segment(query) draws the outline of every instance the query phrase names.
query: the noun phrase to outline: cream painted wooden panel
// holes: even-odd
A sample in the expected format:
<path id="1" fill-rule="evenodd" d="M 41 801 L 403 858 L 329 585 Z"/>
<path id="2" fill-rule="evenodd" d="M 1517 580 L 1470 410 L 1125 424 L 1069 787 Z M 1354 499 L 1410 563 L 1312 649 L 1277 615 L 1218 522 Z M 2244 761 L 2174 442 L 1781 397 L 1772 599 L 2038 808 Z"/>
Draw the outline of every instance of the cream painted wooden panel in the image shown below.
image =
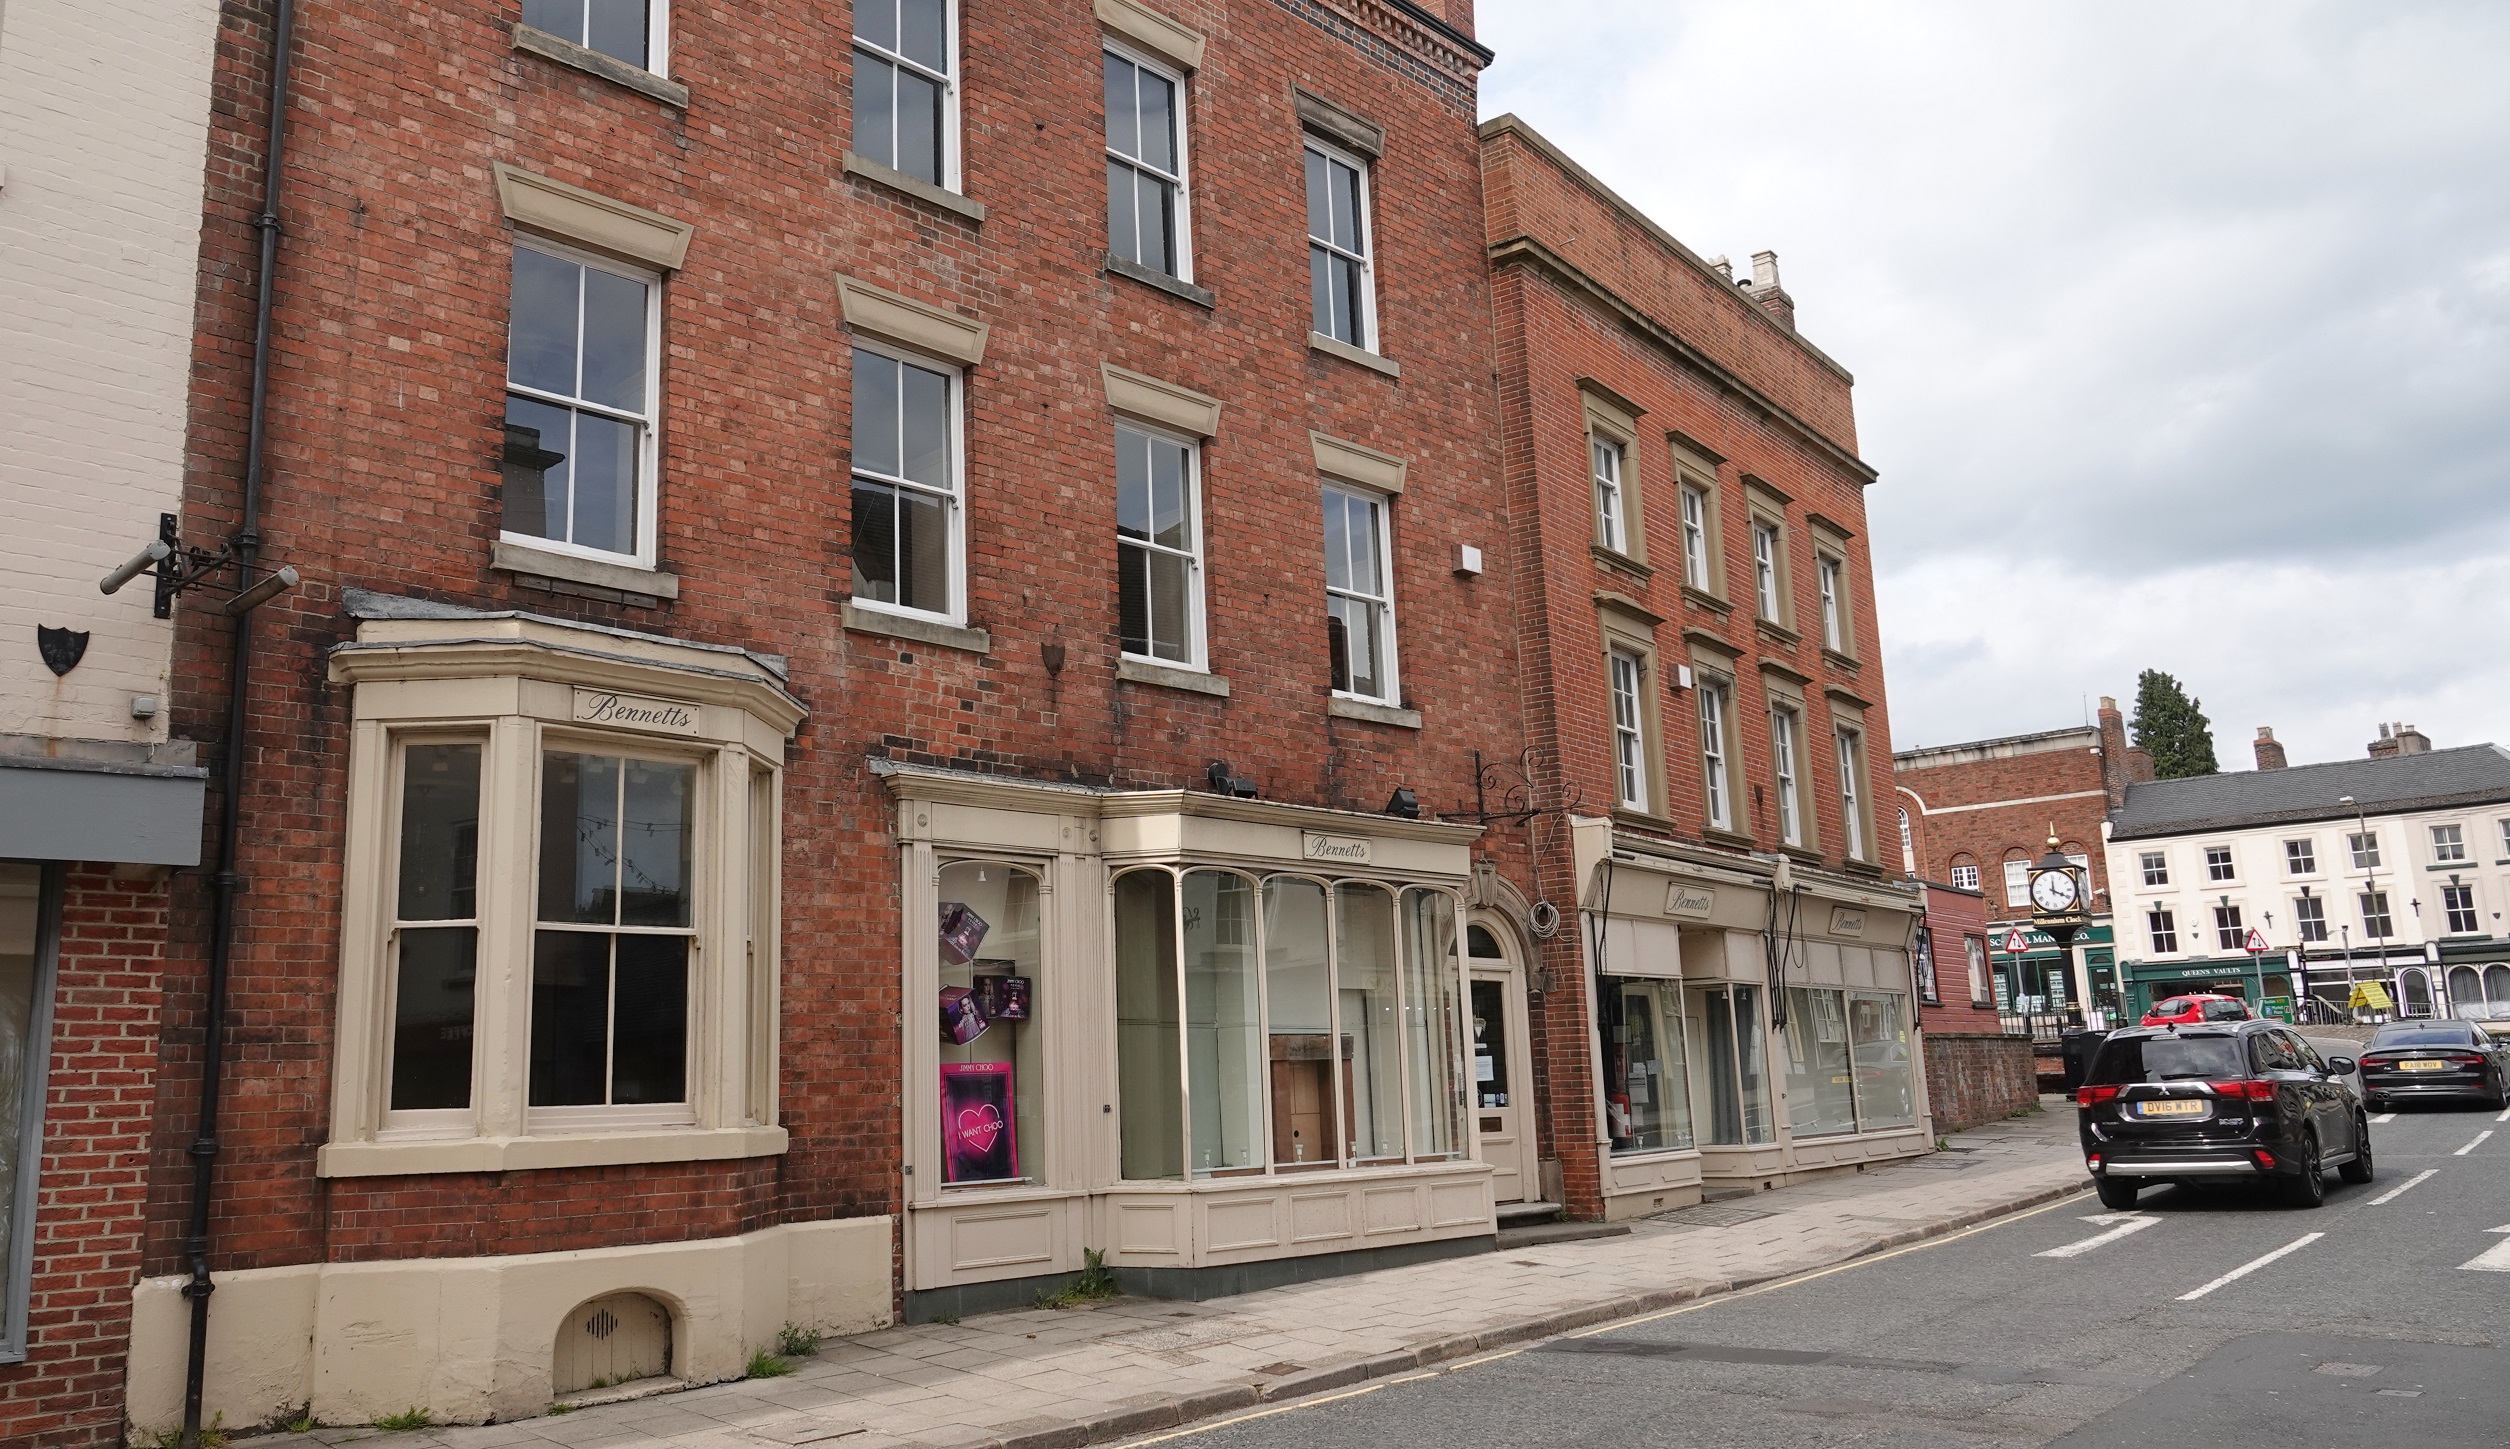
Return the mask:
<path id="1" fill-rule="evenodd" d="M 1655 1192 L 1669 1186 L 1694 1185 L 1701 1179 L 1702 1156 L 1693 1150 L 1678 1153 L 1655 1155 L 1637 1159 L 1614 1159 L 1608 1169 L 1608 1192 Z"/>
<path id="2" fill-rule="evenodd" d="M 1113 1205 L 1115 1252 L 1131 1255 L 1178 1255 L 1185 1236 L 1181 1230 L 1186 1210 L 1185 1202 L 1119 1202 Z"/>
<path id="3" fill-rule="evenodd" d="M 1399 1187 L 1371 1188 L 1362 1190 L 1362 1216 L 1365 1234 L 1372 1236 L 1394 1233 L 1420 1232 L 1422 1224 L 1421 1197 L 1419 1188 L 1409 1184 Z"/>
<path id="4" fill-rule="evenodd" d="M 1290 1200 L 1293 1243 L 1303 1244 L 1343 1240 L 1352 1235 L 1349 1193 L 1342 1191 L 1294 1193 Z"/>
<path id="5" fill-rule="evenodd" d="M 554 1342 L 550 1391 L 558 1396 L 669 1373 L 671 1364 L 671 1316 L 664 1306 L 642 1293 L 624 1292 L 601 1296 L 577 1307 L 561 1324 Z"/>
<path id="6" fill-rule="evenodd" d="M 951 1268 L 957 1272 L 1018 1266 L 1045 1272 L 1056 1261 L 1056 1212 L 1051 1207 L 948 1214 Z"/>
<path id="7" fill-rule="evenodd" d="M 1489 1179 L 1479 1181 L 1456 1183 L 1434 1183 L 1428 1186 L 1429 1206 L 1429 1226 L 1432 1230 L 1491 1224 L 1494 1220 Z"/>
<path id="8" fill-rule="evenodd" d="M 1208 1203 L 1205 1209 L 1205 1243 L 1212 1252 L 1224 1252 L 1279 1246 L 1278 1204 L 1271 1194 L 1265 1196 Z"/>

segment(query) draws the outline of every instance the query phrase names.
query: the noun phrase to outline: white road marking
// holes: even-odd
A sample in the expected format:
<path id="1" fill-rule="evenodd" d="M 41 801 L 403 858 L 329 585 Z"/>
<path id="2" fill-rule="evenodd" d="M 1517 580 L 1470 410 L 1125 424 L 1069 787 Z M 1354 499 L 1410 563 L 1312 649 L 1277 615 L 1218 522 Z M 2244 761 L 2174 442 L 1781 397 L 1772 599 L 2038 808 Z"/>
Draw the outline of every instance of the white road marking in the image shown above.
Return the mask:
<path id="1" fill-rule="evenodd" d="M 2510 1122 L 2510 1108 L 2507 1108 L 2495 1117 L 2496 1123 L 2503 1122 Z"/>
<path id="2" fill-rule="evenodd" d="M 2322 1238 L 2325 1233 L 2313 1232 L 2236 1268 L 2189 1292 L 2178 1296 L 2178 1301 L 2194 1301 Z"/>
<path id="3" fill-rule="evenodd" d="M 2108 1213 L 2086 1216 L 2081 1220 L 2100 1225 L 2110 1225 L 2109 1230 L 2076 1242 L 2040 1252 L 2033 1256 L 2060 1258 L 2077 1256 L 2160 1223 L 2160 1218 L 2134 1213 Z"/>
<path id="4" fill-rule="evenodd" d="M 2456 1150 L 2452 1155 L 2465 1156 L 2494 1134 L 2491 1129 L 2486 1129 L 2478 1134 L 2476 1138 L 2464 1146 Z"/>
<path id="5" fill-rule="evenodd" d="M 2382 1205 L 2391 1201 L 2426 1180 L 2436 1175 L 2436 1169 L 2427 1169 L 2398 1186 L 2371 1200 L 2369 1205 Z"/>
<path id="6" fill-rule="evenodd" d="M 2384 1124 L 2394 1121 L 2397 1114 L 2393 1112 L 2388 1112 L 2371 1117 L 2370 1122 L 2374 1124 Z"/>
<path id="7" fill-rule="evenodd" d="M 2460 1265 L 2461 1270 L 2510 1272 L 2510 1236 L 2474 1259 Z M 2510 1234 L 2510 1225 L 2489 1230 L 2496 1234 Z"/>

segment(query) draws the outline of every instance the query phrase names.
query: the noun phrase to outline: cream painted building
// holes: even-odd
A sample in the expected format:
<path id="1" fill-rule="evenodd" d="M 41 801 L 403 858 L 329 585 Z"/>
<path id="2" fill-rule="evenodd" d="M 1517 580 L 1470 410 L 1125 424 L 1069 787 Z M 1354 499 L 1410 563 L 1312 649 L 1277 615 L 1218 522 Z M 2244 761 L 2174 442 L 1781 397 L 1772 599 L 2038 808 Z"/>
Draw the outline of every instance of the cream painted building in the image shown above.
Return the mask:
<path id="1" fill-rule="evenodd" d="M 2450 1014 L 2510 998 L 2510 751 L 2485 744 L 2349 761 L 2133 784 L 2108 826 L 2107 862 L 2115 900 L 2118 954 L 2136 1012 L 2174 992 L 2223 990 L 2255 999 L 2310 995 L 2344 1009 L 2356 983 L 2378 983 L 2406 1016 Z"/>

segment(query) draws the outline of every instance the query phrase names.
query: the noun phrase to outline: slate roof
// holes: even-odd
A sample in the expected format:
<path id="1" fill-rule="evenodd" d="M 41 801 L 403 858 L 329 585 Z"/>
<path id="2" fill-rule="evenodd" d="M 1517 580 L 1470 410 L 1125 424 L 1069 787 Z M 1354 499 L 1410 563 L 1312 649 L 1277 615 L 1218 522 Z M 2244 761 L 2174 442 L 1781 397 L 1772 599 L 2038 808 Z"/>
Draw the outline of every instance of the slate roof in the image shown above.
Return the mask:
<path id="1" fill-rule="evenodd" d="M 2365 815 L 2397 814 L 2510 801 L 2510 752 L 2490 743 L 2417 754 L 2130 784 L 2122 807 L 2112 814 L 2111 840 L 2140 839 L 2280 824 L 2353 819 L 2357 808 L 2339 802 L 2351 795 Z"/>

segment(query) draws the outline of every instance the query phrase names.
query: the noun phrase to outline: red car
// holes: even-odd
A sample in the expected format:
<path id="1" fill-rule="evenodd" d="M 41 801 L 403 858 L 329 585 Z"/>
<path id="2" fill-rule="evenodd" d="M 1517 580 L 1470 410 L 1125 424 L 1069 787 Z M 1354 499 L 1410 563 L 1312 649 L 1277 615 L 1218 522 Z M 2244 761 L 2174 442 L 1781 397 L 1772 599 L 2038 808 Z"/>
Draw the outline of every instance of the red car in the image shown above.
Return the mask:
<path id="1" fill-rule="evenodd" d="M 2191 994 L 2172 997 L 2156 1002 L 2141 1019 L 2140 1025 L 2151 1026 L 2250 1020 L 2256 1017 L 2242 998 L 2217 994 Z"/>

